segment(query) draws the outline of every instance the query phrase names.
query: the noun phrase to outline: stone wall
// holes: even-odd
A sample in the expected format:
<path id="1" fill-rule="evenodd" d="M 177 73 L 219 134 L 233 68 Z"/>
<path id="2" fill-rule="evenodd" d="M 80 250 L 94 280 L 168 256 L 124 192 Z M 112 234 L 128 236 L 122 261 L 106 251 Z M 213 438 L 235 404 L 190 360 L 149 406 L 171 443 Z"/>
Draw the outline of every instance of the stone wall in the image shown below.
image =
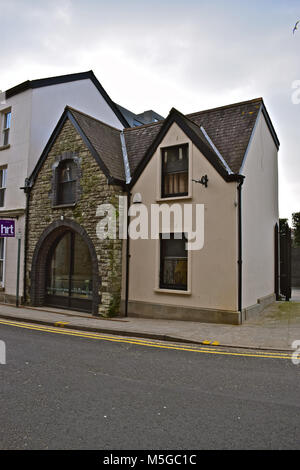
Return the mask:
<path id="1" fill-rule="evenodd" d="M 124 195 L 121 186 L 109 185 L 106 177 L 71 123 L 67 120 L 57 138 L 40 170 L 30 194 L 28 225 L 26 288 L 28 303 L 32 305 L 31 292 L 31 273 L 33 256 L 36 245 L 43 233 L 53 222 L 65 219 L 74 221 L 84 229 L 94 246 L 98 261 L 100 282 L 98 292 L 100 300 L 98 313 L 107 316 L 112 316 L 119 313 L 121 285 L 122 241 L 118 239 L 114 240 L 100 240 L 96 233 L 96 227 L 100 220 L 96 215 L 97 206 L 104 203 L 112 203 L 118 208 L 118 195 Z M 52 201 L 53 187 L 53 169 L 63 152 L 74 152 L 78 158 L 80 169 L 80 194 L 77 203 L 72 207 L 53 207 Z"/>

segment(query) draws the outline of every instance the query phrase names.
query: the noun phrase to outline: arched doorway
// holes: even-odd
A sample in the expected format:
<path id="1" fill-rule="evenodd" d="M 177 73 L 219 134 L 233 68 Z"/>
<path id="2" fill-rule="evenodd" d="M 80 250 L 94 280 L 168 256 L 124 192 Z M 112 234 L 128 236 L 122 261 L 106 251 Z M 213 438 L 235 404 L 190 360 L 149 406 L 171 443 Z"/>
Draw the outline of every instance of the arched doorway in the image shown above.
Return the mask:
<path id="1" fill-rule="evenodd" d="M 84 229 L 71 220 L 55 221 L 46 229 L 36 246 L 32 262 L 31 281 L 31 302 L 36 306 L 44 305 L 98 314 L 99 295 L 98 297 L 99 286 L 98 263 L 94 246 Z"/>

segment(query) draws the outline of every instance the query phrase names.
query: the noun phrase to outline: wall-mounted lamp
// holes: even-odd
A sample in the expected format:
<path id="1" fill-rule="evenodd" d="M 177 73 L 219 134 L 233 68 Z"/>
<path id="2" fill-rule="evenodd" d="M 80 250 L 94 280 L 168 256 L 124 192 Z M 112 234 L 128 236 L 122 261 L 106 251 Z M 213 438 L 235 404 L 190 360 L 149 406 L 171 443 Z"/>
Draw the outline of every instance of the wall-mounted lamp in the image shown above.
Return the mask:
<path id="1" fill-rule="evenodd" d="M 207 188 L 208 186 L 208 177 L 209 176 L 205 175 L 200 178 L 202 179 L 196 180 L 194 179 L 192 180 L 193 182 L 201 184 Z"/>

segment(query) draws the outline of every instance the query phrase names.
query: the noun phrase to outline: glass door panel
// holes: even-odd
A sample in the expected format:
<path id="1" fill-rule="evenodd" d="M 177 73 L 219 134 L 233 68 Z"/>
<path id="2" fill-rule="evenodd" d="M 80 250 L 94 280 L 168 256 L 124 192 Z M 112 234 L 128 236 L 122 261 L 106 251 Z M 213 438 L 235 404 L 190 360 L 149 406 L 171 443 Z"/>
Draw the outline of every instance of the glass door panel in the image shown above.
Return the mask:
<path id="1" fill-rule="evenodd" d="M 81 236 L 72 232 L 67 232 L 59 241 L 55 243 L 51 251 L 48 266 L 48 271 L 46 293 L 46 303 L 50 305 L 65 308 L 70 308 L 78 310 L 90 312 L 92 307 L 92 265 L 90 253 L 87 245 Z"/>
<path id="2" fill-rule="evenodd" d="M 50 268 L 50 275 L 48 284 L 47 289 L 47 294 L 52 295 L 69 296 L 69 279 L 70 275 L 71 241 L 71 233 L 67 233 L 57 244 L 52 256 Z"/>
<path id="3" fill-rule="evenodd" d="M 74 258 L 72 278 L 71 287 L 71 296 L 73 297 L 85 299 L 92 299 L 92 264 L 90 255 L 88 247 L 83 239 L 77 234 L 75 234 L 74 241 Z"/>

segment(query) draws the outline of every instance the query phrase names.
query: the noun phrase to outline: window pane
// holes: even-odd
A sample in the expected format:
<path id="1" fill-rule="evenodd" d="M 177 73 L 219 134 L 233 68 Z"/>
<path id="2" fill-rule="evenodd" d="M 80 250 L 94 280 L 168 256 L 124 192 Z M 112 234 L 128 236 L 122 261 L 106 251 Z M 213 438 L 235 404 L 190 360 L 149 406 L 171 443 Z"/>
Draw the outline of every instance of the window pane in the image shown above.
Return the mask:
<path id="1" fill-rule="evenodd" d="M 4 207 L 5 197 L 5 188 L 0 188 L 0 207 Z"/>
<path id="2" fill-rule="evenodd" d="M 3 131 L 3 145 L 8 145 L 9 141 L 9 129 L 7 129 Z"/>
<path id="3" fill-rule="evenodd" d="M 3 283 L 4 279 L 4 263 L 1 259 L 0 261 L 0 283 Z"/>
<path id="4" fill-rule="evenodd" d="M 163 150 L 162 157 L 162 190 L 163 196 L 174 195 L 188 195 L 188 146 L 186 145 L 184 146 L 170 147 Z"/>
<path id="5" fill-rule="evenodd" d="M 59 203 L 64 204 L 70 204 L 75 202 L 75 183 L 73 182 L 66 182 L 60 184 L 60 194 Z"/>
<path id="6" fill-rule="evenodd" d="M 0 170 L 0 188 L 4 188 L 6 187 L 6 183 L 7 169 L 5 168 L 1 169 Z"/>
<path id="7" fill-rule="evenodd" d="M 161 238 L 161 287 L 166 288 L 187 290 L 187 258 L 186 241 L 182 233 L 182 239 L 175 239 L 172 233 L 170 240 Z"/>
<path id="8" fill-rule="evenodd" d="M 4 238 L 0 238 L 0 260 L 4 260 Z"/>
<path id="9" fill-rule="evenodd" d="M 47 294 L 65 296 L 69 296 L 69 288 L 70 266 L 70 256 L 71 250 L 70 246 L 71 242 L 71 234 L 67 233 L 59 242 L 56 247 L 53 254 L 51 262 L 50 273 L 50 277 L 49 282 L 47 288 Z"/>
<path id="10" fill-rule="evenodd" d="M 187 259 L 179 259 L 166 257 L 164 260 L 163 283 L 164 286 L 171 288 L 178 288 L 182 289 L 187 287 Z"/>
<path id="11" fill-rule="evenodd" d="M 57 204 L 71 204 L 75 202 L 76 198 L 75 194 L 76 192 L 76 167 L 73 161 L 65 161 L 59 166 L 58 171 L 58 197 Z"/>
<path id="12" fill-rule="evenodd" d="M 72 297 L 88 299 L 92 299 L 92 263 L 90 253 L 87 245 L 85 241 L 77 234 L 75 234 L 74 259 L 74 264 L 72 280 L 71 289 L 71 293 Z"/>
<path id="13" fill-rule="evenodd" d="M 173 194 L 188 193 L 188 173 L 178 173 L 174 174 L 167 174 L 165 175 L 164 184 L 164 194 Z"/>
<path id="14" fill-rule="evenodd" d="M 9 112 L 5 114 L 4 125 L 4 129 L 9 129 L 11 125 L 11 112 Z"/>
<path id="15" fill-rule="evenodd" d="M 60 182 L 67 182 L 74 181 L 75 179 L 75 168 L 74 163 L 71 162 L 67 162 L 61 166 L 60 177 Z"/>

